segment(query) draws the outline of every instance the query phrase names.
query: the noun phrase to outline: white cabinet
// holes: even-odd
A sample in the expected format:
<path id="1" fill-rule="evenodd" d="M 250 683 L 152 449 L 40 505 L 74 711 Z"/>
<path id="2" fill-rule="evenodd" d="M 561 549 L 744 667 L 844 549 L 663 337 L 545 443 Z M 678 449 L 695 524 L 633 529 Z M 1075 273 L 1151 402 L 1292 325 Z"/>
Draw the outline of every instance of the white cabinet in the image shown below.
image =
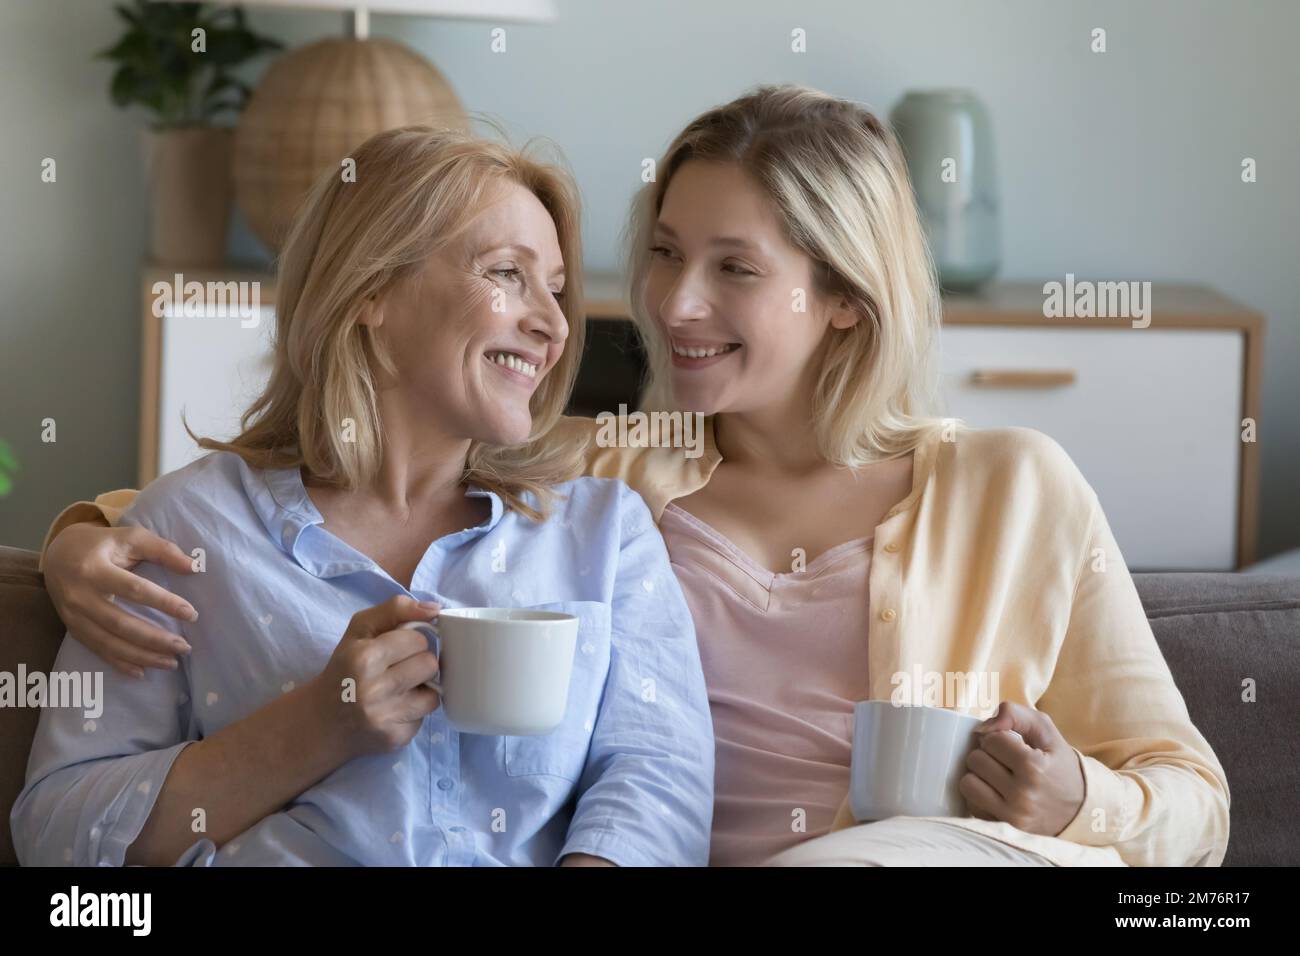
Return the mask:
<path id="1" fill-rule="evenodd" d="M 186 433 L 184 422 L 196 435 L 226 440 L 238 434 L 240 415 L 262 391 L 270 371 L 274 315 L 274 285 L 269 275 L 205 270 L 183 270 L 181 285 L 192 281 L 203 284 L 205 292 L 201 314 L 196 299 L 178 303 L 178 295 L 161 292 L 163 286 L 177 287 L 176 270 L 148 267 L 142 274 L 142 358 L 139 463 L 140 486 L 205 454 Z M 243 315 L 225 308 L 226 283 L 244 283 Z M 253 303 L 251 284 L 257 284 L 257 302 Z"/>
<path id="2" fill-rule="evenodd" d="M 1229 329 L 1038 328 L 947 324 L 941 335 L 943 389 L 948 412 L 978 427 L 1025 426 L 1044 432 L 1061 444 L 1096 491 L 1120 549 L 1131 569 L 1232 569 L 1236 563 L 1244 354 L 1244 333 Z M 1043 384 L 1011 384 L 1024 372 L 1044 373 Z"/>
<path id="3" fill-rule="evenodd" d="M 239 416 L 262 393 L 271 369 L 271 338 L 274 327 L 274 310 L 262 307 L 257 326 L 243 328 L 238 317 L 220 317 L 211 312 L 200 317 L 169 314 L 161 320 L 162 359 L 160 383 L 158 443 L 158 474 L 170 472 L 207 453 L 196 445 L 182 424 L 182 416 L 197 436 L 228 439 L 239 433 Z"/>
<path id="4" fill-rule="evenodd" d="M 1257 532 L 1258 440 L 1268 432 L 1258 417 L 1264 317 L 1206 287 L 1154 282 L 1145 290 L 1148 313 L 1140 323 L 1125 317 L 1044 316 L 1044 282 L 995 282 L 979 294 L 945 296 L 939 360 L 946 412 L 976 427 L 1024 426 L 1047 433 L 1065 449 L 1096 492 L 1127 565 L 1134 570 L 1232 570 L 1253 562 Z M 1243 420 L 1253 421 L 1255 441 L 1243 440 Z"/>

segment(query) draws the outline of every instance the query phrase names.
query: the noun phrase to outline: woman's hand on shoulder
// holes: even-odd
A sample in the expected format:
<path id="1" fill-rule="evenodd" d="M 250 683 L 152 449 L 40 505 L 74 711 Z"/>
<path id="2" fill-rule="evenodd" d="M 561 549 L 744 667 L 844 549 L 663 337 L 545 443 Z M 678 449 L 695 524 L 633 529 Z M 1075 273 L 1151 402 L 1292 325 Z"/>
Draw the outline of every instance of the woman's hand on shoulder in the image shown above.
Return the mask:
<path id="1" fill-rule="evenodd" d="M 189 653 L 190 647 L 181 637 L 122 609 L 114 601 L 114 595 L 187 622 L 198 619 L 196 610 L 182 598 L 130 571 L 140 561 L 151 561 L 178 573 L 193 573 L 192 561 L 176 545 L 141 527 L 104 527 L 87 523 L 71 525 L 56 536 L 47 549 L 44 572 L 46 589 L 69 633 L 121 673 L 142 678 L 144 668 L 176 669 L 176 654 Z"/>

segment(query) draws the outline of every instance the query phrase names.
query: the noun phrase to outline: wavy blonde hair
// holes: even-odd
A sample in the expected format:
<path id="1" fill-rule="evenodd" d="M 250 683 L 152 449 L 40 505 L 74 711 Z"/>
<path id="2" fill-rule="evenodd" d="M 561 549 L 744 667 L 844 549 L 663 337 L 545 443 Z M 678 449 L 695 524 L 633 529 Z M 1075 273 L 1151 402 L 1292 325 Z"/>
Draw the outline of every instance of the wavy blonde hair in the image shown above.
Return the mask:
<path id="1" fill-rule="evenodd" d="M 278 266 L 274 363 L 266 389 L 241 416 L 240 435 L 228 441 L 193 436 L 201 448 L 234 452 L 255 468 L 274 469 L 306 465 L 315 480 L 351 491 L 369 485 L 378 474 L 384 437 L 376 399 L 376 370 L 396 371 L 372 327 L 357 323 L 364 302 L 417 272 L 428 257 L 463 231 L 506 182 L 530 189 L 552 216 L 567 273 L 563 309 L 570 331 L 559 361 L 531 398 L 533 432 L 526 442 L 510 447 L 471 444 L 463 479 L 498 493 L 506 505 L 538 521 L 545 517 L 551 500 L 550 486 L 581 473 L 582 449 L 577 443 L 543 440 L 562 414 L 576 378 L 584 342 L 579 198 L 568 171 L 530 159 L 522 150 L 456 130 L 411 125 L 375 135 L 353 151 L 356 179 L 346 183 L 338 169 L 326 173 L 313 187 L 289 230 Z M 355 441 L 344 440 L 343 420 L 355 422 Z M 540 508 L 526 502 L 525 493 L 535 494 Z"/>
<path id="2" fill-rule="evenodd" d="M 939 286 L 902 152 L 892 131 L 863 106 L 805 86 L 762 86 L 733 101 L 700 114 L 672 141 L 656 168 L 659 174 L 637 194 L 625 237 L 632 312 L 648 353 L 648 372 L 641 405 L 649 409 L 674 409 L 669 380 L 669 348 L 641 301 L 651 260 L 652 232 L 674 174 L 690 159 L 736 164 L 749 173 L 769 198 L 789 241 L 812 259 L 819 292 L 845 296 L 863 318 L 848 330 L 831 329 L 815 387 L 813 425 L 822 455 L 833 464 L 855 466 L 906 454 L 934 430 L 958 419 L 939 418 L 936 353 L 940 316 Z"/>

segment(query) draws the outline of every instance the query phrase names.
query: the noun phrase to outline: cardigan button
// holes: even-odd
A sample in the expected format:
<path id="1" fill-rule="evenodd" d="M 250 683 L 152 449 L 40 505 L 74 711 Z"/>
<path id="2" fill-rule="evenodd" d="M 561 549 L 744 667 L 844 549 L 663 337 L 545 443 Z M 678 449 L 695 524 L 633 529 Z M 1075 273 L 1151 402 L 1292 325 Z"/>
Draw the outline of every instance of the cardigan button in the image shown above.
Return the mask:
<path id="1" fill-rule="evenodd" d="M 880 616 L 881 619 L 886 622 L 891 622 L 895 620 L 897 613 L 894 608 L 886 608 L 881 611 Z"/>
<path id="2" fill-rule="evenodd" d="M 890 542 L 884 546 L 884 550 L 891 553 L 899 551 L 899 545 L 894 542 Z"/>

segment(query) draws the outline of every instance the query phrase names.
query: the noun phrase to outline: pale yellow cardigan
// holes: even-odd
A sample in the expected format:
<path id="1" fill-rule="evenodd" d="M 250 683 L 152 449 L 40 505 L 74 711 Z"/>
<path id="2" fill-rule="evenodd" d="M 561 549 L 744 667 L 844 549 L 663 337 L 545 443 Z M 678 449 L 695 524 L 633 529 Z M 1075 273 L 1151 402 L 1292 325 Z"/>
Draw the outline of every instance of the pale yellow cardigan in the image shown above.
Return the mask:
<path id="1" fill-rule="evenodd" d="M 1220 865 L 1229 835 L 1229 792 L 1225 774 L 1209 744 L 1194 726 L 1161 652 L 1095 493 L 1060 445 L 1041 432 L 1019 428 L 981 430 L 959 428 L 948 442 L 938 433 L 915 448 L 913 490 L 876 526 L 870 571 L 869 698 L 891 699 L 894 674 L 926 673 L 998 674 L 1000 698 L 1032 706 L 1048 714 L 1080 757 L 1087 794 L 1075 818 L 1055 837 L 1026 833 L 1006 823 L 967 818 L 941 818 L 1046 857 L 1059 865 Z M 641 494 L 658 520 L 666 504 L 703 486 L 721 459 L 708 427 L 702 457 L 688 459 L 681 450 L 588 447 L 588 474 L 623 479 Z M 81 520 L 116 522 L 135 494 L 123 489 L 72 505 L 57 518 L 45 542 L 69 523 Z M 596 425 L 590 419 L 565 418 L 555 437 L 593 438 Z M 833 829 L 854 825 L 846 795 Z"/>

